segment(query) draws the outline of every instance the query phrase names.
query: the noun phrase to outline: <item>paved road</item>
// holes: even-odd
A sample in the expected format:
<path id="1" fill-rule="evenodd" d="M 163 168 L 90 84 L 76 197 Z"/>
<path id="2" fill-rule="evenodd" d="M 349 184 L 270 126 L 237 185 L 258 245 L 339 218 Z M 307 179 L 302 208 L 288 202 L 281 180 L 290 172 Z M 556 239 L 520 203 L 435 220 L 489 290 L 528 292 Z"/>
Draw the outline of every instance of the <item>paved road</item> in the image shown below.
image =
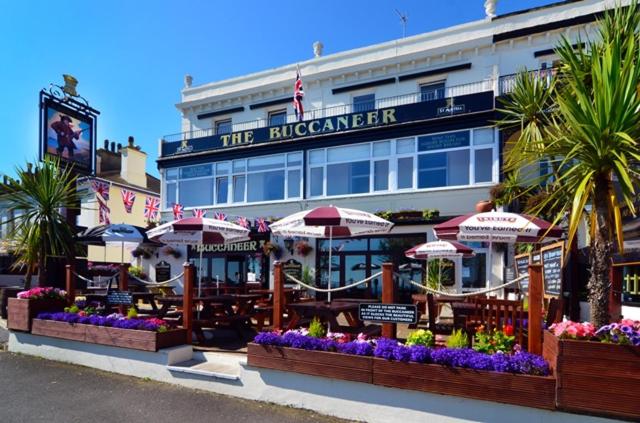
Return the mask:
<path id="1" fill-rule="evenodd" d="M 252 401 L 243 400 L 182 388 L 167 384 L 128 377 L 61 363 L 4 352 L 0 352 L 0 423 L 70 423 L 74 422 L 119 423 L 139 422 L 158 423 L 168 422 L 175 423 L 220 422 L 238 423 L 247 422 L 253 423 L 326 422 L 340 422 L 340 420 L 300 410 Z"/>

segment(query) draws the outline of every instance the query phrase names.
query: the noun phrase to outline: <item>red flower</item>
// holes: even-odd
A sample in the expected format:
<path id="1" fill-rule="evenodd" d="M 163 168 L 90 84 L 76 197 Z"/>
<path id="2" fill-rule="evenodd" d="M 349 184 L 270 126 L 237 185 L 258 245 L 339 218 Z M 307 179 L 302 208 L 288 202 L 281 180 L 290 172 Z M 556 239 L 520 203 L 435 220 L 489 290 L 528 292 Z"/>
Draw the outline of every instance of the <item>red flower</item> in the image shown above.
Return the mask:
<path id="1" fill-rule="evenodd" d="M 503 327 L 503 331 L 505 335 L 509 336 L 513 336 L 514 332 L 514 329 L 512 325 L 506 325 Z"/>

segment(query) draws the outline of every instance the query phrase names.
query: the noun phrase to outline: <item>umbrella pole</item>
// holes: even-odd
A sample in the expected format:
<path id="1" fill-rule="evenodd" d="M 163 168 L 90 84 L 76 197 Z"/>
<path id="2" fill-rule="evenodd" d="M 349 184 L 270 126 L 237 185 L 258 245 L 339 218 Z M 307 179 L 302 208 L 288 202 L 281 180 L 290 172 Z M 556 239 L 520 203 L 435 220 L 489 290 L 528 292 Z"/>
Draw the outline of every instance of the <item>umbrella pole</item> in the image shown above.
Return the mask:
<path id="1" fill-rule="evenodd" d="M 329 254 L 328 275 L 328 301 L 330 304 L 331 300 L 332 276 L 332 228 L 330 225 L 329 230 Z"/>
<path id="2" fill-rule="evenodd" d="M 442 258 L 439 258 L 439 269 L 438 286 L 438 290 L 441 290 L 441 278 L 442 262 Z"/>
<path id="3" fill-rule="evenodd" d="M 204 250 L 203 245 L 200 245 L 199 267 L 198 272 L 199 279 L 198 282 L 198 297 L 201 297 L 201 291 L 202 271 L 202 266 L 203 248 Z M 197 317 L 199 320 L 200 318 L 200 309 L 198 306 Z"/>

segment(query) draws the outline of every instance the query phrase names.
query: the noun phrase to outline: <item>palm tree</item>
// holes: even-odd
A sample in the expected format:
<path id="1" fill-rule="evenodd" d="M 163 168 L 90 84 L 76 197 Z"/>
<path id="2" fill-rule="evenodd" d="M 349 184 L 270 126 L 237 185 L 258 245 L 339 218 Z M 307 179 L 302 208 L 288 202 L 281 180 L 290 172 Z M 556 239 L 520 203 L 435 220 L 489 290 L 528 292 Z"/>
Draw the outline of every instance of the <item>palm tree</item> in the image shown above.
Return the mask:
<path id="1" fill-rule="evenodd" d="M 74 254 L 73 231 L 62 211 L 77 208 L 76 178 L 69 167 L 61 167 L 60 160 L 47 157 L 44 161 L 36 164 L 33 171 L 16 167 L 17 180 L 7 184 L 7 197 L 9 208 L 14 216 L 11 220 L 14 228 L 11 234 L 17 259 L 15 267 L 26 267 L 25 290 L 30 287 L 32 275 L 37 263 L 39 285 L 44 286 L 47 282 L 46 268 L 47 264 L 47 257 L 63 255 L 72 260 Z"/>
<path id="2" fill-rule="evenodd" d="M 562 64 L 551 74 L 520 73 L 517 77 L 514 90 L 505 101 L 503 127 L 518 127 L 519 131 L 506 146 L 505 171 L 519 173 L 530 186 L 546 185 L 546 197 L 530 206 L 529 212 L 535 214 L 550 210 L 556 210 L 555 221 L 568 217 L 568 243 L 573 242 L 580 223 L 586 217 L 590 225 L 590 277 L 588 283 L 592 322 L 597 325 L 609 324 L 608 300 L 612 245 L 615 240 L 621 253 L 623 248 L 620 208 L 624 204 L 635 214 L 633 198 L 639 179 L 640 148 L 637 141 L 640 137 L 640 34 L 640 15 L 637 2 L 609 11 L 601 21 L 594 41 L 588 41 L 575 48 L 569 40 L 563 38 L 556 49 Z M 534 172 L 542 159 L 551 165 L 549 173 L 541 176 Z"/>

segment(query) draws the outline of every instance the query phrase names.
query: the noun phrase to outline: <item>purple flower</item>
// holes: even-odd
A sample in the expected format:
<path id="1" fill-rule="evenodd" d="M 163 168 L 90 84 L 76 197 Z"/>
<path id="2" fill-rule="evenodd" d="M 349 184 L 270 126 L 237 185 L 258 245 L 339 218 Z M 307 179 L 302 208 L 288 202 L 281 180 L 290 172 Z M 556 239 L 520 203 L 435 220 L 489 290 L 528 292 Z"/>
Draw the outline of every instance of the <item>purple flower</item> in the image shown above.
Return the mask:
<path id="1" fill-rule="evenodd" d="M 371 344 L 367 342 L 357 341 L 353 341 L 344 343 L 340 344 L 337 344 L 337 351 L 342 353 L 356 355 L 365 356 L 369 356 L 373 355 L 373 348 Z"/>
<path id="2" fill-rule="evenodd" d="M 394 348 L 393 353 L 393 358 L 398 361 L 405 362 L 406 362 L 410 361 L 411 357 L 411 348 L 403 345 L 398 345 Z"/>
<path id="3" fill-rule="evenodd" d="M 411 361 L 421 363 L 427 363 L 431 362 L 431 349 L 425 346 L 420 345 L 416 345 L 411 347 Z"/>
<path id="4" fill-rule="evenodd" d="M 377 340 L 376 347 L 374 351 L 374 357 L 384 358 L 390 360 L 394 357 L 394 351 L 397 347 L 399 343 L 395 340 L 386 338 L 381 338 Z"/>
<path id="5" fill-rule="evenodd" d="M 283 344 L 282 337 L 276 333 L 272 332 L 262 332 L 257 334 L 253 341 L 256 343 L 262 345 L 280 346 Z"/>

